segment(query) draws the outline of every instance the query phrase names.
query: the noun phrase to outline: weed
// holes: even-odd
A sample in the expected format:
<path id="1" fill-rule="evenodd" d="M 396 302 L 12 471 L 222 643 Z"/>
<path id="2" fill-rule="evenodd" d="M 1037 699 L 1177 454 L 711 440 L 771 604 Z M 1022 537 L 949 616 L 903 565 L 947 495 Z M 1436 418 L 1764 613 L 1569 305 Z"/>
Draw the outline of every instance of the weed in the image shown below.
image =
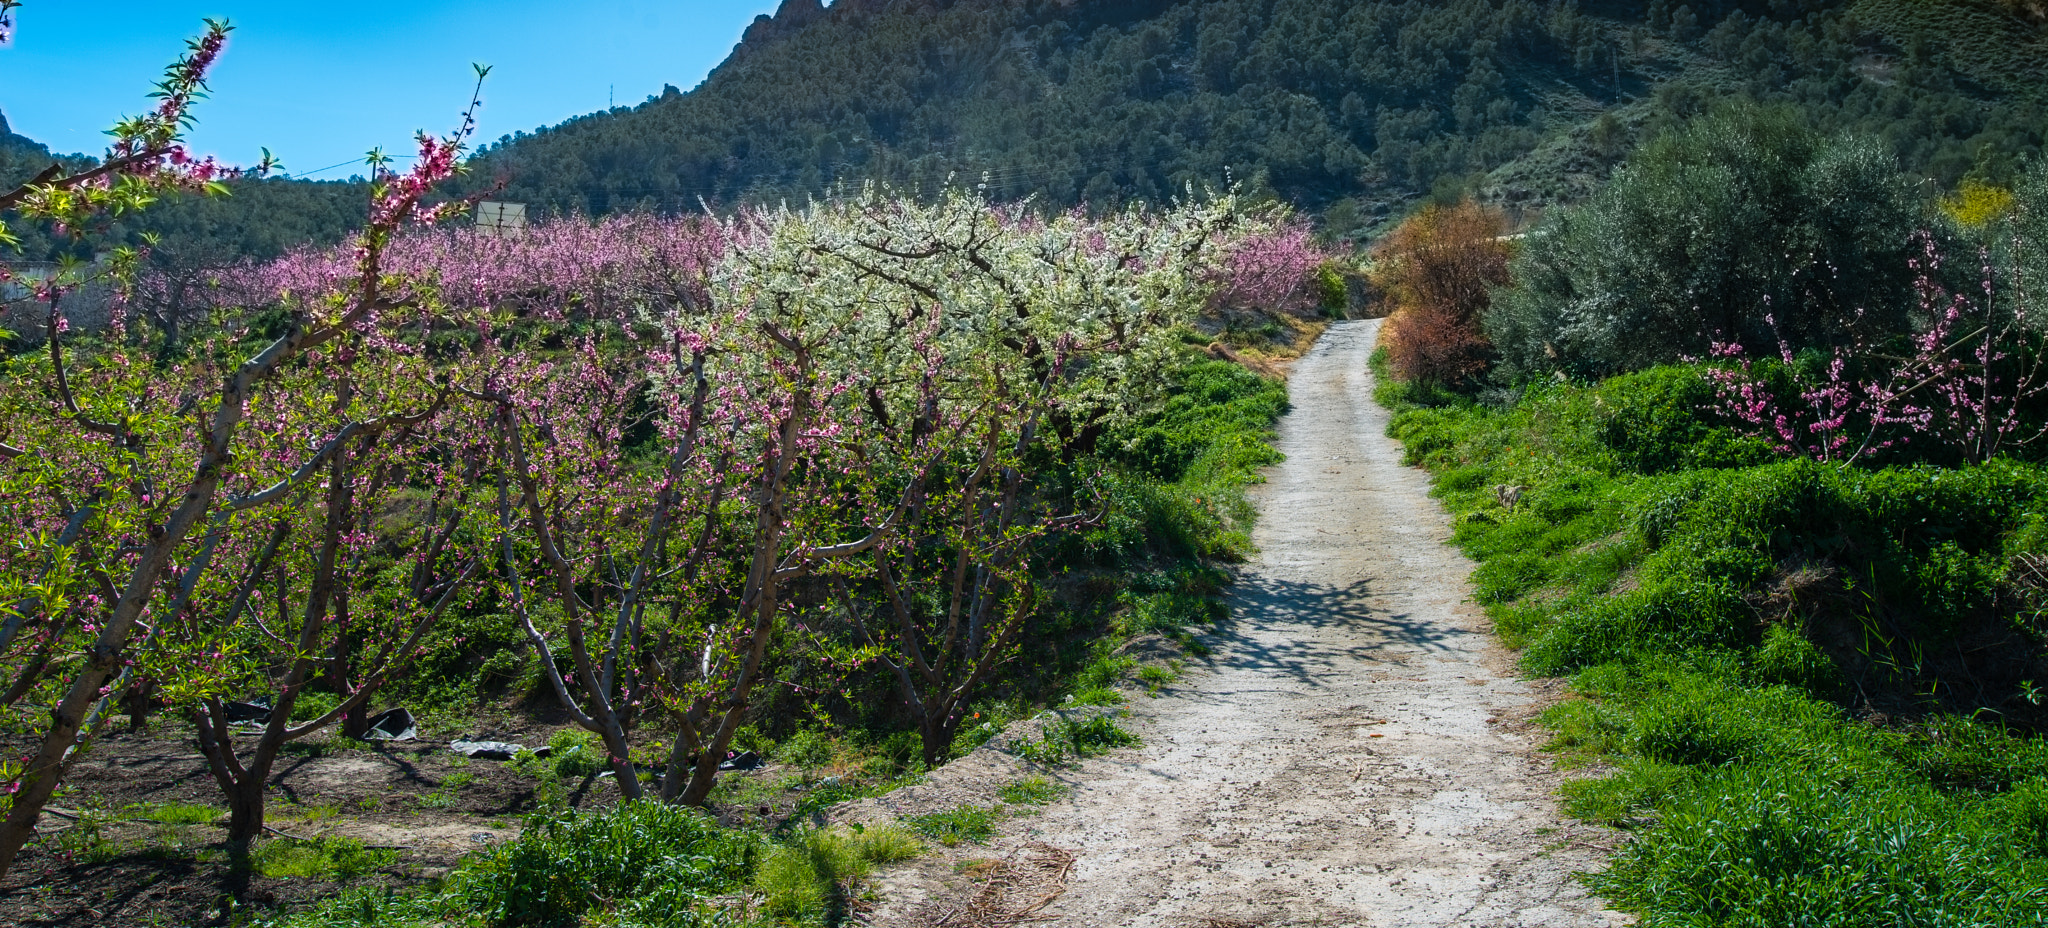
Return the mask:
<path id="1" fill-rule="evenodd" d="M 517 839 L 470 856 L 448 879 L 447 904 L 452 912 L 468 912 L 493 925 L 574 925 L 588 913 L 608 912 L 620 922 L 684 923 L 710 897 L 742 887 L 762 850 L 759 839 L 746 833 L 720 830 L 702 811 L 640 801 L 593 813 L 537 817 Z"/>
<path id="2" fill-rule="evenodd" d="M 1113 688 L 1104 686 L 1085 688 L 1070 694 L 1063 704 L 1070 706 L 1113 706 L 1122 705 L 1126 700 L 1123 693 Z"/>
<path id="3" fill-rule="evenodd" d="M 963 841 L 979 844 L 993 836 L 995 824 L 1004 816 L 999 806 L 964 806 L 955 809 L 909 817 L 906 821 L 917 833 L 952 848 Z"/>
<path id="4" fill-rule="evenodd" d="M 1044 777 L 1032 776 L 1007 784 L 1000 788 L 998 795 L 1004 802 L 1016 805 L 1044 805 L 1054 801 L 1065 795 L 1066 788 Z"/>
<path id="5" fill-rule="evenodd" d="M 854 833 L 850 839 L 856 852 L 864 859 L 873 863 L 889 863 L 912 859 L 922 854 L 926 848 L 913 832 L 899 825 L 889 824 L 870 826 L 855 824 L 848 827 Z"/>
<path id="6" fill-rule="evenodd" d="M 579 728 L 568 728 L 556 732 L 549 740 L 550 755 L 548 759 L 554 776 L 577 778 L 594 776 L 606 768 L 603 751 L 595 735 Z"/>
<path id="7" fill-rule="evenodd" d="M 325 739 L 307 738 L 289 742 L 280 747 L 279 752 L 285 755 L 315 759 L 339 753 L 366 751 L 374 750 L 373 746 L 366 742 L 341 736 L 337 734 Z"/>
<path id="8" fill-rule="evenodd" d="M 215 806 L 171 802 L 157 804 L 139 804 L 127 807 L 121 811 L 124 817 L 148 821 L 166 825 L 203 825 L 213 823 L 225 813 Z"/>
<path id="9" fill-rule="evenodd" d="M 832 740 L 827 734 L 814 730 L 805 730 L 794 735 L 782 742 L 777 753 L 780 761 L 796 766 L 810 768 L 822 767 L 832 763 L 837 752 Z"/>
<path id="10" fill-rule="evenodd" d="M 280 839 L 263 843 L 251 857 L 251 866 L 264 877 L 313 879 L 350 882 L 396 861 L 396 851 L 365 848 L 361 842 L 344 838 L 321 838 L 310 840 Z"/>
<path id="11" fill-rule="evenodd" d="M 1079 759 L 1097 755 L 1106 751 L 1139 743 L 1138 737 L 1119 727 L 1109 715 L 1101 714 L 1082 719 L 1059 717 L 1045 723 L 1040 738 L 1019 740 L 1011 749 L 1025 760 L 1047 767 L 1062 766 L 1069 757 Z"/>

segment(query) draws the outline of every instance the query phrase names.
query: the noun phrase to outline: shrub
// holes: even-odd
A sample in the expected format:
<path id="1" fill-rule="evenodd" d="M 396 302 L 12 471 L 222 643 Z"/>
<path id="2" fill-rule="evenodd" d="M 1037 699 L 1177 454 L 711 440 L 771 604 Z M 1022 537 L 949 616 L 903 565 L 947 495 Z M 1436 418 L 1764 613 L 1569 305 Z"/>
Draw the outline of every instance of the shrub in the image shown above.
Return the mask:
<path id="1" fill-rule="evenodd" d="M 1481 328 L 1481 320 L 1490 303 L 1490 291 L 1508 282 L 1509 245 L 1503 238 L 1506 220 L 1498 210 L 1480 207 L 1468 199 L 1452 207 L 1429 206 L 1400 225 L 1375 248 L 1372 281 L 1392 311 L 1382 334 L 1392 368 L 1402 380 L 1437 385 L 1462 385 L 1487 368 L 1493 351 Z"/>
<path id="2" fill-rule="evenodd" d="M 1824 137 L 1788 111 L 1747 106 L 1726 108 L 1651 141 L 1584 206 L 1562 211 L 1530 237 L 1512 267 L 1514 286 L 1499 293 L 1485 320 L 1485 332 L 1510 366 L 1523 376 L 1560 370 L 1578 374 L 1610 374 L 1707 354 L 1713 340 L 1769 345 L 1775 336 L 1764 318 L 1772 313 L 1793 347 L 1836 344 L 1860 333 L 1891 334 L 1907 332 L 1910 297 L 1909 237 L 1922 218 L 1912 187 L 1880 142 L 1856 136 Z"/>
<path id="3" fill-rule="evenodd" d="M 590 777 L 607 769 L 603 750 L 594 733 L 578 728 L 564 728 L 550 737 L 548 767 L 555 777 Z"/>
<path id="4" fill-rule="evenodd" d="M 778 759 L 785 763 L 808 768 L 822 767 L 832 762 L 835 754 L 835 748 L 831 739 L 823 733 L 815 730 L 805 730 L 793 735 L 782 743 L 778 752 Z"/>

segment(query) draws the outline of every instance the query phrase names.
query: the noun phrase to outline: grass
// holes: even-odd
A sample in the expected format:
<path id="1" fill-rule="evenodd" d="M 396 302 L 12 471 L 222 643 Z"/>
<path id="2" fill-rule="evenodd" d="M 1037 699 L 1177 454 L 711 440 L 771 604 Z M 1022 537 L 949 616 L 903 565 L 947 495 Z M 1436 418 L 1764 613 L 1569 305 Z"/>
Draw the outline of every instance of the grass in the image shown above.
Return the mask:
<path id="1" fill-rule="evenodd" d="M 994 834 L 995 824 L 1005 816 L 1000 806 L 977 806 L 969 805 L 950 810 L 908 817 L 905 821 L 917 833 L 948 847 L 954 847 L 964 841 L 978 844 L 986 842 Z"/>
<path id="2" fill-rule="evenodd" d="M 909 859 L 923 853 L 923 844 L 907 830 L 891 825 L 870 827 L 857 825 L 844 828 L 810 829 L 795 834 L 785 843 L 766 852 L 753 880 L 754 888 L 762 894 L 763 910 L 774 917 L 821 917 L 831 924 L 845 917 L 850 890 L 868 875 L 873 865 Z"/>
<path id="3" fill-rule="evenodd" d="M 478 780 L 478 774 L 464 770 L 459 770 L 444 777 L 435 791 L 415 798 L 417 803 L 421 808 L 448 809 L 455 805 L 460 791 Z"/>
<path id="4" fill-rule="evenodd" d="M 366 848 L 361 842 L 343 838 L 321 838 L 309 840 L 281 839 L 264 842 L 251 857 L 251 867 L 264 877 L 287 879 L 306 879 L 351 882 L 395 862 L 398 854 L 391 850 Z"/>
<path id="5" fill-rule="evenodd" d="M 1476 561 L 1475 594 L 1531 673 L 1567 676 L 1575 697 L 1546 711 L 1552 750 L 1566 764 L 1602 763 L 1611 772 L 1567 787 L 1570 812 L 1630 831 L 1631 839 L 1592 886 L 1647 925 L 2048 925 L 2048 744 L 2029 732 L 2022 680 L 2000 682 L 1999 665 L 1944 657 L 2001 640 L 2022 659 L 2044 639 L 2029 612 L 2012 610 L 2005 565 L 2037 547 L 2048 474 L 2024 464 L 1848 470 L 1782 460 L 1701 418 L 1696 370 L 1666 367 L 1590 385 L 1544 385 L 1498 408 L 1385 388 L 1380 396 L 1399 410 L 1391 430 L 1435 476 L 1435 491 L 1456 519 L 1454 539 Z M 1526 486 L 1514 511 L 1503 507 L 1494 486 Z M 1884 715 L 1852 712 L 1875 701 Z"/>
<path id="6" fill-rule="evenodd" d="M 1044 777 L 1032 776 L 1007 784 L 1000 788 L 998 795 L 1006 803 L 1014 805 L 1045 805 L 1057 800 L 1066 794 L 1066 788 Z"/>
<path id="7" fill-rule="evenodd" d="M 133 820 L 141 820 L 167 825 L 204 825 L 213 823 L 225 814 L 221 808 L 208 805 L 169 802 L 136 804 L 122 810 L 123 817 Z"/>
<path id="8" fill-rule="evenodd" d="M 1179 676 L 1179 662 L 1175 661 L 1168 665 L 1147 665 L 1140 668 L 1137 676 L 1139 681 L 1147 686 L 1148 693 L 1155 695 Z"/>
<path id="9" fill-rule="evenodd" d="M 1141 743 L 1137 736 L 1119 727 L 1109 714 L 1097 714 L 1083 718 L 1056 717 L 1045 724 L 1039 738 L 1022 740 L 1012 747 L 1019 756 L 1033 763 L 1048 767 L 1064 766 L 1071 759 L 1083 759 L 1115 749 Z"/>

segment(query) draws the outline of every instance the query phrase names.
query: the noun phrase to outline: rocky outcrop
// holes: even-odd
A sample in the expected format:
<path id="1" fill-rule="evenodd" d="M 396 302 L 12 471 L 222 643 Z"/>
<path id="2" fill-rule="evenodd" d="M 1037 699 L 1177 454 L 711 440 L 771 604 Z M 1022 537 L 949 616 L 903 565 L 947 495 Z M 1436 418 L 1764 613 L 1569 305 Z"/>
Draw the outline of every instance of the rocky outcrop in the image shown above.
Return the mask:
<path id="1" fill-rule="evenodd" d="M 805 27 L 827 15 L 827 9 L 821 0 L 783 0 L 775 15 L 758 15 L 745 31 L 741 40 L 726 64 L 739 60 L 744 56 L 776 43 L 793 35 Z"/>

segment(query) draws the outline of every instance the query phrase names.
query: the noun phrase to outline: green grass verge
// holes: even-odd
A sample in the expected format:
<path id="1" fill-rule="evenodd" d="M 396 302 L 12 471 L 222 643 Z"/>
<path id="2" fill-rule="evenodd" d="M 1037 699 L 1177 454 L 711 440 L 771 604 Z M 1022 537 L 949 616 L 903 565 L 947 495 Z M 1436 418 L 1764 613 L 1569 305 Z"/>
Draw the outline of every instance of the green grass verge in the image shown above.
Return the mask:
<path id="1" fill-rule="evenodd" d="M 1399 411 L 1390 431 L 1435 475 L 1436 493 L 1456 518 L 1454 541 L 1478 562 L 1474 590 L 1530 673 L 1568 676 L 1575 696 L 1544 715 L 1563 760 L 1611 764 L 1611 774 L 1571 784 L 1571 812 L 1629 830 L 1633 837 L 1591 885 L 1646 926 L 2048 925 L 2048 748 L 2039 736 L 2039 671 L 2044 627 L 2013 567 L 2042 546 L 2048 472 L 2023 463 L 1851 470 L 1786 460 L 1701 418 L 1707 387 L 1695 370 L 1675 366 L 1619 377 L 1598 385 L 1545 385 L 1495 407 L 1385 388 L 1380 396 Z M 1500 487 L 1523 487 L 1512 509 Z"/>

